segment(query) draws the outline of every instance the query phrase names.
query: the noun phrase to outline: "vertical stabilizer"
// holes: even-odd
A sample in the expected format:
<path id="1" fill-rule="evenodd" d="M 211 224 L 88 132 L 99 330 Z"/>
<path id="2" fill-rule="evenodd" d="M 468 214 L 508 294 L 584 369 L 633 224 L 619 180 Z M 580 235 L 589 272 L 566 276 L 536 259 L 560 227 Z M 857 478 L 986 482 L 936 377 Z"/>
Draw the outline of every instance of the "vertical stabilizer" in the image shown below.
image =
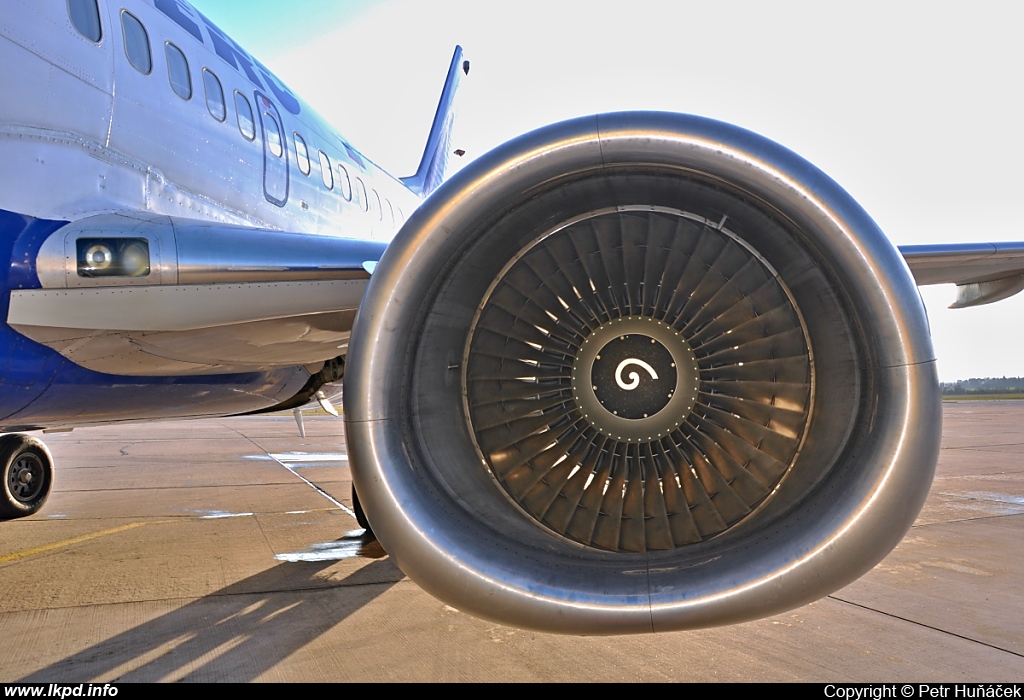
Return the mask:
<path id="1" fill-rule="evenodd" d="M 470 65 L 468 60 L 464 60 L 462 46 L 456 46 L 422 158 L 415 175 L 400 179 L 408 188 L 424 198 L 440 185 L 444 178 L 451 150 L 451 133 L 455 115 L 455 97 L 462 76 L 468 74 Z"/>

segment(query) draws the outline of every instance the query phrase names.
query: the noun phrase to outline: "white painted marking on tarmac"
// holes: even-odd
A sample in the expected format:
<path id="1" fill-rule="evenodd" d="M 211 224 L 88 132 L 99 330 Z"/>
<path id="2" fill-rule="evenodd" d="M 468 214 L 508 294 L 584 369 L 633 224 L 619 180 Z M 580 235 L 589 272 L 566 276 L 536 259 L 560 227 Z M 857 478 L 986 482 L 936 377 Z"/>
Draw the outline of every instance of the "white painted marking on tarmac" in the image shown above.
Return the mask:
<path id="1" fill-rule="evenodd" d="M 291 563 L 306 562 L 336 561 L 356 557 L 356 550 L 346 547 L 340 547 L 330 550 L 324 550 L 316 552 L 297 552 L 275 555 L 275 560 L 283 561 Z"/>
<path id="2" fill-rule="evenodd" d="M 327 462 L 347 462 L 348 458 L 347 454 L 341 453 L 315 453 L 293 452 L 285 453 L 271 453 L 269 457 L 281 463 Z"/>
<path id="3" fill-rule="evenodd" d="M 274 559 L 277 560 L 291 563 L 306 562 L 335 561 L 350 558 L 354 555 L 347 553 L 336 554 L 330 551 L 319 553 L 290 553 L 275 555 Z"/>
<path id="4" fill-rule="evenodd" d="M 355 530 L 347 533 L 341 540 L 328 542 L 310 544 L 305 551 L 277 554 L 274 559 L 291 563 L 300 562 L 311 562 L 336 561 L 368 555 L 367 547 L 373 547 L 375 540 L 366 540 L 364 530 Z"/>
<path id="5" fill-rule="evenodd" d="M 256 515 L 255 513 L 232 513 L 229 511 L 216 511 L 189 509 L 187 513 L 196 513 L 196 520 L 218 520 L 222 518 L 247 518 Z"/>
<path id="6" fill-rule="evenodd" d="M 981 500 L 993 501 L 1010 504 L 1020 505 L 1024 505 L 1024 496 L 1017 496 L 1009 494 L 989 492 L 966 492 L 965 497 Z"/>

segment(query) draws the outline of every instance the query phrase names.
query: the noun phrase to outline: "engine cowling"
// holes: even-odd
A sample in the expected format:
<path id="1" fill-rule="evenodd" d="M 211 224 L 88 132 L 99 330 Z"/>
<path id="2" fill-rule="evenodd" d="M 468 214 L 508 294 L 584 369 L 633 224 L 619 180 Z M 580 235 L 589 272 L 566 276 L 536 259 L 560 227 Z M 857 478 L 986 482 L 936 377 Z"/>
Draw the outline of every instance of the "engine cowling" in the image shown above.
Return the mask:
<path id="1" fill-rule="evenodd" d="M 694 116 L 659 113 L 618 113 L 571 120 L 529 133 L 476 160 L 443 185 L 411 218 L 386 252 L 372 277 L 352 332 L 344 398 L 352 476 L 375 533 L 399 566 L 423 588 L 466 612 L 517 626 L 568 633 L 620 633 L 693 628 L 744 621 L 799 606 L 836 590 L 872 568 L 897 544 L 917 516 L 932 481 L 941 436 L 941 406 L 925 311 L 903 259 L 861 207 L 824 173 L 776 143 L 734 126 Z"/>

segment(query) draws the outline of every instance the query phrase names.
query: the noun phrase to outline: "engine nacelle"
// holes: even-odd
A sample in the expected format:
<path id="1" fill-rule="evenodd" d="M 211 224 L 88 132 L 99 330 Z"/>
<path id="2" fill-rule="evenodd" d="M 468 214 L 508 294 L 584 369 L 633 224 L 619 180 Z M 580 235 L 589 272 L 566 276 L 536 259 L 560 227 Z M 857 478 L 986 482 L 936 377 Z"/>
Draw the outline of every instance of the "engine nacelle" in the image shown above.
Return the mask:
<path id="1" fill-rule="evenodd" d="M 571 120 L 527 134 L 478 159 L 449 180 L 411 217 L 375 269 L 354 326 L 346 376 L 345 413 L 353 480 L 375 532 L 398 565 L 424 589 L 467 612 L 511 625 L 567 633 L 614 633 L 672 630 L 738 622 L 783 611 L 825 596 L 871 569 L 897 544 L 916 518 L 932 481 L 941 433 L 941 405 L 926 315 L 913 280 L 899 253 L 855 201 L 826 175 L 782 146 L 748 131 L 700 117 L 659 113 L 618 113 Z"/>

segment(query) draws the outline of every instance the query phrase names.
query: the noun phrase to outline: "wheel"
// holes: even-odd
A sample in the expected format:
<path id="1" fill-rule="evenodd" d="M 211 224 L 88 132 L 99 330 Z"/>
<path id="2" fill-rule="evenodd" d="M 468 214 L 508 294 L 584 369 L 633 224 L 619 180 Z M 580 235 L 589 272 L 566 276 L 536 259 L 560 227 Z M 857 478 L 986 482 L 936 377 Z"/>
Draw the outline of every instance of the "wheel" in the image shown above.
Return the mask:
<path id="1" fill-rule="evenodd" d="M 0 518 L 14 518 L 27 516 L 35 513 L 42 507 L 50 493 L 53 481 L 53 464 L 51 455 L 45 445 L 40 441 L 30 436 L 19 434 L 0 435 L 0 462 L 3 466 L 3 497 L 0 501 Z"/>
<path id="2" fill-rule="evenodd" d="M 353 510 L 358 524 L 365 530 L 367 536 L 373 537 L 373 532 L 362 508 L 356 491 L 353 484 L 351 493 L 352 495 Z"/>

